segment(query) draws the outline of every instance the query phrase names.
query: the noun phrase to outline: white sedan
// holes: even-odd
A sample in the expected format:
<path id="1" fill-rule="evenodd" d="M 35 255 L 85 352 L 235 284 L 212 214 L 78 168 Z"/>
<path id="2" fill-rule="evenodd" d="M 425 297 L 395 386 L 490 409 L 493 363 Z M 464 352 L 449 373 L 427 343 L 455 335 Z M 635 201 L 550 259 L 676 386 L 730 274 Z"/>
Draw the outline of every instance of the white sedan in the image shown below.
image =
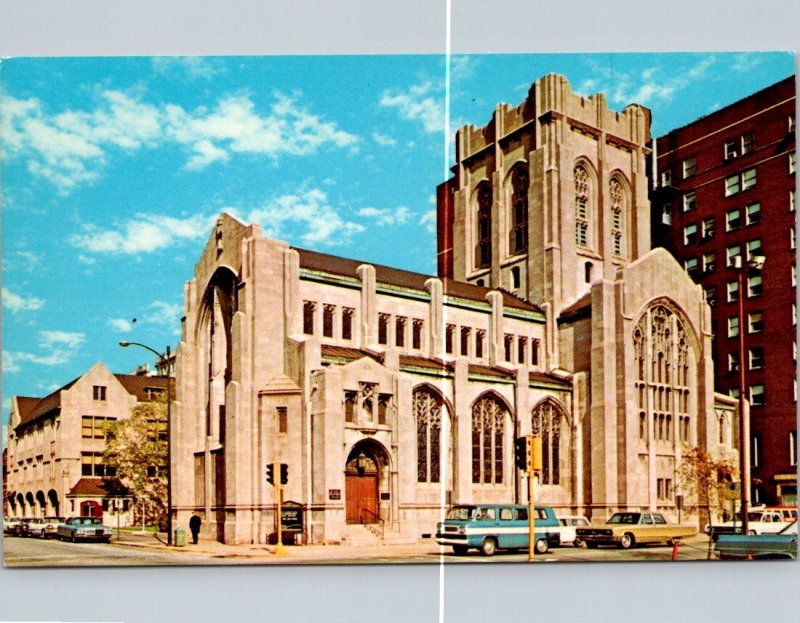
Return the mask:
<path id="1" fill-rule="evenodd" d="M 581 527 L 586 527 L 590 526 L 589 520 L 584 516 L 568 516 L 559 518 L 560 526 L 554 530 L 559 531 L 561 545 L 573 545 L 577 547 L 584 544 L 576 535 L 576 528 Z"/>

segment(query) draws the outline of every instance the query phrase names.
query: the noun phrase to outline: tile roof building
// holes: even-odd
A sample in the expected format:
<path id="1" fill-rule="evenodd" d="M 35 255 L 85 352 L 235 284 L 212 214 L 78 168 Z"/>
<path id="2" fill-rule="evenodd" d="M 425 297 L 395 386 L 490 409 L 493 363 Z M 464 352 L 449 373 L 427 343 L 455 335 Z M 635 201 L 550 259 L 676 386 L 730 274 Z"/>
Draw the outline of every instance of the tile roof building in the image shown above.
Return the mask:
<path id="1" fill-rule="evenodd" d="M 430 276 L 301 249 L 264 237 L 259 226 L 221 215 L 185 289 L 185 316 L 177 360 L 177 398 L 173 412 L 173 511 L 179 524 L 198 511 L 208 535 L 229 543 L 264 543 L 275 531 L 276 490 L 265 481 L 265 466 L 275 461 L 289 466 L 285 495 L 304 513 L 300 537 L 315 543 L 338 543 L 359 537 L 360 524 L 376 524 L 384 540 L 433 535 L 443 504 L 485 502 L 527 502 L 527 476 L 514 466 L 514 438 L 531 433 L 542 438 L 543 458 L 535 499 L 565 512 L 602 516 L 619 509 L 654 509 L 675 515 L 681 453 L 694 444 L 708 448 L 716 456 L 734 457 L 734 402 L 714 396 L 709 309 L 701 292 L 667 251 L 650 249 L 650 211 L 645 163 L 649 133 L 649 111 L 633 104 L 620 113 L 609 111 L 602 95 L 581 99 L 561 76 L 549 75 L 535 82 L 526 101 L 515 108 L 500 104 L 486 128 L 463 127 L 458 133 L 455 177 L 439 188 L 439 277 Z"/>
<path id="2" fill-rule="evenodd" d="M 745 365 L 745 396 L 750 404 L 750 457 L 753 485 L 750 498 L 754 503 L 797 505 L 796 262 L 796 135 L 795 130 L 796 84 L 792 76 L 656 139 L 655 175 L 656 187 L 653 197 L 654 242 L 667 248 L 705 292 L 712 311 L 714 367 L 717 390 L 738 397 L 740 381 L 739 365 Z M 737 272 L 731 267 L 737 260 L 747 262 L 757 255 L 766 258 L 761 270 L 749 270 L 744 280 L 744 326 L 739 326 Z M 745 361 L 740 363 L 739 338 L 744 337 Z"/>
<path id="3" fill-rule="evenodd" d="M 109 422 L 129 417 L 134 406 L 139 402 L 152 400 L 166 389 L 166 377 L 113 374 L 101 363 L 97 363 L 86 373 L 43 398 L 14 396 L 11 403 L 8 439 L 8 509 L 13 517 L 32 517 L 81 515 L 104 516 L 104 498 L 110 494 L 108 477 L 114 477 L 113 469 L 104 465 L 102 459 L 106 444 L 105 427 Z M 123 526 L 130 521 L 130 513 L 125 513 L 121 520 Z"/>

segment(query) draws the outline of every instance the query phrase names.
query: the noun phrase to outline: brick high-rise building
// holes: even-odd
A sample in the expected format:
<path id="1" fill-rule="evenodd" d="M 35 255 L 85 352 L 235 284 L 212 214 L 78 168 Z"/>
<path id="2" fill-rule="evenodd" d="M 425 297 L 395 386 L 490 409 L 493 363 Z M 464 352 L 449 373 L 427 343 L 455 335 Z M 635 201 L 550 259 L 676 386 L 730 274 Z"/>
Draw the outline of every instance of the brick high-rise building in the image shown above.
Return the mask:
<path id="1" fill-rule="evenodd" d="M 796 268 L 795 79 L 790 77 L 657 139 L 655 153 L 653 211 L 654 244 L 661 244 L 671 251 L 697 283 L 702 284 L 711 307 L 714 332 L 715 377 L 718 391 L 739 396 L 739 332 L 744 330 L 747 397 L 750 401 L 751 427 L 752 503 L 797 504 Z M 766 258 L 762 271 L 748 270 L 744 279 L 744 327 L 739 327 L 736 261 L 746 264 L 756 255 Z"/>

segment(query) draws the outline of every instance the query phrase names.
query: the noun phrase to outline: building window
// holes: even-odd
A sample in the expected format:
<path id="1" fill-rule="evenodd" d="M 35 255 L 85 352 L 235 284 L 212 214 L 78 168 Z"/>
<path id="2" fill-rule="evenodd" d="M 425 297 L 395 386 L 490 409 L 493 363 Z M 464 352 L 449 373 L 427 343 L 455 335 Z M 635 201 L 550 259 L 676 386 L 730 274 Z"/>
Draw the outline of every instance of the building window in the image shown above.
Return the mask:
<path id="1" fill-rule="evenodd" d="M 345 391 L 344 401 L 345 421 L 351 423 L 355 422 L 355 408 L 357 401 L 357 391 Z"/>
<path id="2" fill-rule="evenodd" d="M 83 476 L 96 477 L 110 477 L 116 475 L 116 468 L 111 466 L 106 466 L 103 462 L 103 452 L 83 452 L 81 455 L 82 470 L 81 472 Z"/>
<path id="3" fill-rule="evenodd" d="M 727 177 L 725 181 L 725 195 L 730 196 L 739 192 L 740 192 L 740 178 L 739 174 L 735 174 L 735 175 Z"/>
<path id="4" fill-rule="evenodd" d="M 795 249 L 796 245 L 796 231 L 794 227 L 790 227 L 789 230 L 790 242 L 789 246 L 791 250 Z"/>
<path id="5" fill-rule="evenodd" d="M 748 298 L 756 297 L 761 295 L 763 291 L 762 281 L 762 277 L 759 273 L 754 275 L 748 276 L 747 281 L 747 294 Z"/>
<path id="6" fill-rule="evenodd" d="M 790 193 L 789 204 L 789 208 L 790 212 L 792 212 L 796 211 L 796 203 L 795 192 L 793 189 Z"/>
<path id="7" fill-rule="evenodd" d="M 764 388 L 763 384 L 757 384 L 749 386 L 749 398 L 751 406 L 761 406 L 765 404 L 765 395 Z"/>
<path id="8" fill-rule="evenodd" d="M 96 401 L 106 401 L 106 392 L 107 386 L 95 385 L 93 388 L 93 399 Z"/>
<path id="9" fill-rule="evenodd" d="M 511 253 L 519 253 L 525 251 L 527 247 L 528 203 L 529 177 L 526 165 L 522 164 L 515 167 L 511 175 L 512 194 L 511 199 L 511 223 L 509 247 Z"/>
<path id="10" fill-rule="evenodd" d="M 507 417 L 507 412 L 499 399 L 493 396 L 486 396 L 475 403 L 472 409 L 472 483 L 501 484 L 503 481 L 504 441 L 505 426 Z"/>
<path id="11" fill-rule="evenodd" d="M 754 239 L 746 243 L 746 259 L 749 261 L 756 257 L 761 255 L 762 248 L 760 239 Z"/>
<path id="12" fill-rule="evenodd" d="M 695 276 L 698 270 L 698 259 L 695 257 L 689 257 L 685 262 L 685 269 L 687 273 L 691 276 Z"/>
<path id="13" fill-rule="evenodd" d="M 576 232 L 576 245 L 585 247 L 590 245 L 590 198 L 589 194 L 590 190 L 590 180 L 588 172 L 581 164 L 574 168 L 575 206 Z"/>
<path id="14" fill-rule="evenodd" d="M 395 320 L 395 343 L 397 347 L 405 347 L 405 339 L 406 317 L 397 316 Z"/>
<path id="15" fill-rule="evenodd" d="M 741 136 L 741 152 L 743 155 L 752 152 L 755 148 L 755 135 L 752 131 Z"/>
<path id="16" fill-rule="evenodd" d="M 743 172 L 742 177 L 742 190 L 746 190 L 756 185 L 757 178 L 756 173 L 756 169 L 750 169 Z"/>
<path id="17" fill-rule="evenodd" d="M 625 208 L 626 210 L 625 202 L 624 187 L 618 178 L 612 178 L 609 184 L 610 197 L 611 201 L 611 212 L 612 222 L 611 226 L 612 246 L 612 253 L 617 256 L 624 256 L 624 230 L 623 223 Z"/>
<path id="18" fill-rule="evenodd" d="M 485 331 L 481 330 L 477 330 L 475 337 L 475 354 L 476 358 L 483 358 L 484 341 L 485 337 Z"/>
<path id="19" fill-rule="evenodd" d="M 683 174 L 683 179 L 690 177 L 695 174 L 696 170 L 696 161 L 695 157 L 691 157 L 684 160 L 682 164 Z"/>
<path id="20" fill-rule="evenodd" d="M 412 325 L 412 349 L 421 349 L 421 342 L 423 325 L 423 321 L 420 319 L 414 319 Z"/>
<path id="21" fill-rule="evenodd" d="M 511 289 L 516 290 L 520 288 L 521 281 L 520 274 L 520 267 L 512 267 L 510 271 L 510 277 L 511 277 L 510 281 Z"/>
<path id="22" fill-rule="evenodd" d="M 754 203 L 746 206 L 746 222 L 747 226 L 756 224 L 760 222 L 761 218 L 761 214 L 760 203 Z"/>
<path id="23" fill-rule="evenodd" d="M 468 356 L 469 352 L 469 345 L 471 334 L 471 329 L 468 327 L 461 327 L 460 353 L 463 356 Z"/>
<path id="24" fill-rule="evenodd" d="M 762 460 L 762 447 L 763 449 L 762 436 L 760 433 L 756 433 L 751 436 L 751 444 L 750 461 L 751 467 L 760 467 Z"/>
<path id="25" fill-rule="evenodd" d="M 565 419 L 561 410 L 553 400 L 547 399 L 537 406 L 532 413 L 532 435 L 540 437 L 542 445 L 542 467 L 540 475 L 541 484 L 559 485 L 560 481 L 560 443 L 562 420 Z"/>
<path id="26" fill-rule="evenodd" d="M 116 421 L 115 418 L 98 416 L 82 416 L 82 438 L 87 439 L 105 439 L 108 427 L 112 422 Z"/>
<path id="27" fill-rule="evenodd" d="M 713 217 L 709 217 L 702 221 L 702 233 L 703 239 L 710 239 L 714 237 L 715 233 L 715 221 Z"/>
<path id="28" fill-rule="evenodd" d="M 758 333 L 763 331 L 763 312 L 759 311 L 748 313 L 748 332 L 752 334 L 753 333 Z"/>
<path id="29" fill-rule="evenodd" d="M 539 366 L 539 349 L 540 341 L 537 339 L 533 339 L 531 342 L 531 366 Z"/>
<path id="30" fill-rule="evenodd" d="M 451 324 L 447 324 L 445 331 L 445 352 L 448 354 L 453 354 L 454 350 L 454 340 L 455 326 Z"/>
<path id="31" fill-rule="evenodd" d="M 748 366 L 750 370 L 761 369 L 764 367 L 764 351 L 763 347 L 756 347 L 748 349 Z"/>
<path id="32" fill-rule="evenodd" d="M 586 283 L 591 283 L 593 274 L 593 266 L 592 262 L 585 262 L 584 267 L 584 279 Z"/>
<path id="33" fill-rule="evenodd" d="M 790 133 L 794 133 L 795 131 L 795 119 L 794 115 L 790 115 L 788 118 L 788 132 Z"/>
<path id="34" fill-rule="evenodd" d="M 504 337 L 504 361 L 509 362 L 509 364 L 512 360 L 512 356 L 513 336 L 507 333 Z"/>
<path id="35" fill-rule="evenodd" d="M 276 407 L 276 414 L 278 426 L 278 433 L 284 434 L 288 432 L 288 408 L 284 406 Z"/>
<path id="36" fill-rule="evenodd" d="M 671 170 L 666 170 L 661 173 L 661 187 L 672 186 L 671 177 Z"/>
<path id="37" fill-rule="evenodd" d="M 662 212 L 661 219 L 662 224 L 667 225 L 672 225 L 672 220 L 671 216 L 672 212 L 672 206 L 670 202 L 663 204 L 661 212 Z"/>
<path id="38" fill-rule="evenodd" d="M 726 160 L 732 159 L 738 157 L 739 154 L 738 149 L 738 139 L 734 139 L 725 142 L 724 147 L 724 156 Z"/>
<path id="39" fill-rule="evenodd" d="M 796 171 L 796 152 L 791 152 L 789 155 L 789 174 L 794 174 Z"/>
<path id="40" fill-rule="evenodd" d="M 527 350 L 527 338 L 520 336 L 517 341 L 517 347 L 518 351 L 517 356 L 517 360 L 519 364 L 524 364 Z"/>
<path id="41" fill-rule="evenodd" d="M 703 269 L 704 273 L 712 273 L 715 269 L 715 253 L 711 252 L 703 255 Z"/>
<path id="42" fill-rule="evenodd" d="M 791 268 L 791 283 L 792 287 L 796 287 L 796 265 L 792 265 Z"/>
<path id="43" fill-rule="evenodd" d="M 705 298 L 708 305 L 712 307 L 716 304 L 716 287 L 710 286 L 704 290 L 705 294 Z"/>
<path id="44" fill-rule="evenodd" d="M 735 258 L 740 257 L 741 255 L 741 246 L 738 244 L 727 247 L 726 252 L 726 264 L 729 268 L 735 265 Z"/>
<path id="45" fill-rule="evenodd" d="M 428 389 L 424 388 L 414 390 L 413 395 L 414 412 L 417 430 L 417 460 L 418 482 L 429 483 L 440 483 L 440 466 L 443 399 Z"/>
<path id="46" fill-rule="evenodd" d="M 789 465 L 793 467 L 797 465 L 797 431 L 790 431 L 788 436 L 789 444 Z"/>
<path id="47" fill-rule="evenodd" d="M 342 309 L 342 339 L 347 340 L 352 340 L 352 331 L 353 323 L 354 309 L 346 307 Z"/>
<path id="48" fill-rule="evenodd" d="M 736 208 L 736 209 L 731 210 L 726 213 L 726 231 L 733 231 L 741 226 L 741 213 L 740 209 Z"/>
<path id="49" fill-rule="evenodd" d="M 738 351 L 733 351 L 728 354 L 728 372 L 734 372 L 738 371 L 739 367 L 739 355 Z"/>
<path id="50" fill-rule="evenodd" d="M 314 335 L 314 319 L 316 304 L 310 301 L 305 301 L 303 305 L 303 332 L 307 335 Z"/>
<path id="51" fill-rule="evenodd" d="M 684 226 L 684 244 L 687 245 L 695 243 L 697 240 L 697 224 L 692 224 Z"/>
<path id="52" fill-rule="evenodd" d="M 333 337 L 333 330 L 334 316 L 336 307 L 333 305 L 324 305 L 323 310 L 323 336 L 328 338 Z"/>
<path id="53" fill-rule="evenodd" d="M 378 317 L 378 343 L 384 345 L 388 345 L 388 331 L 390 316 L 389 314 L 381 313 Z"/>
<path id="54" fill-rule="evenodd" d="M 483 182 L 478 186 L 477 193 L 477 201 L 478 205 L 477 216 L 477 232 L 478 238 L 476 251 L 477 267 L 488 267 L 491 263 L 491 211 L 493 199 L 491 185 L 487 182 Z"/>
<path id="55" fill-rule="evenodd" d="M 739 321 L 737 316 L 727 318 L 727 337 L 735 337 L 739 335 Z"/>
<path id="56" fill-rule="evenodd" d="M 378 399 L 378 425 L 386 425 L 389 412 L 391 404 L 391 395 L 387 394 L 379 394 Z"/>

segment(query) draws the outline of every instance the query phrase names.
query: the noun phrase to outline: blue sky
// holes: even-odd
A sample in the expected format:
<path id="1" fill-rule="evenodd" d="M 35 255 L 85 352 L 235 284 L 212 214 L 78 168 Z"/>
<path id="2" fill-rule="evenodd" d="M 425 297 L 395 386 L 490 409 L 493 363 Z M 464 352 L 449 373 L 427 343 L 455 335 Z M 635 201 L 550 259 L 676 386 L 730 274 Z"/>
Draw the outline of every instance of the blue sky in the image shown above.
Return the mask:
<path id="1" fill-rule="evenodd" d="M 160 349 L 178 344 L 183 290 L 217 215 L 224 209 L 249 222 L 260 222 L 266 233 L 299 246 L 432 274 L 435 270 L 434 193 L 451 163 L 452 142 L 444 139 L 463 123 L 486 124 L 497 102 L 520 103 L 535 79 L 548 72 L 563 73 L 582 96 L 605 91 L 611 109 L 620 110 L 633 101 L 652 108 L 653 135 L 661 135 L 794 73 L 794 57 L 787 53 L 752 53 L 511 55 L 456 56 L 450 59 L 450 119 L 445 120 L 445 58 L 441 56 L 331 56 L 188 58 L 51 58 L 3 60 L 0 70 L 2 189 L 3 423 L 12 395 L 44 396 L 102 360 L 114 372 L 126 372 L 151 359 L 145 351 L 119 348 L 119 340 L 139 341 Z"/>

